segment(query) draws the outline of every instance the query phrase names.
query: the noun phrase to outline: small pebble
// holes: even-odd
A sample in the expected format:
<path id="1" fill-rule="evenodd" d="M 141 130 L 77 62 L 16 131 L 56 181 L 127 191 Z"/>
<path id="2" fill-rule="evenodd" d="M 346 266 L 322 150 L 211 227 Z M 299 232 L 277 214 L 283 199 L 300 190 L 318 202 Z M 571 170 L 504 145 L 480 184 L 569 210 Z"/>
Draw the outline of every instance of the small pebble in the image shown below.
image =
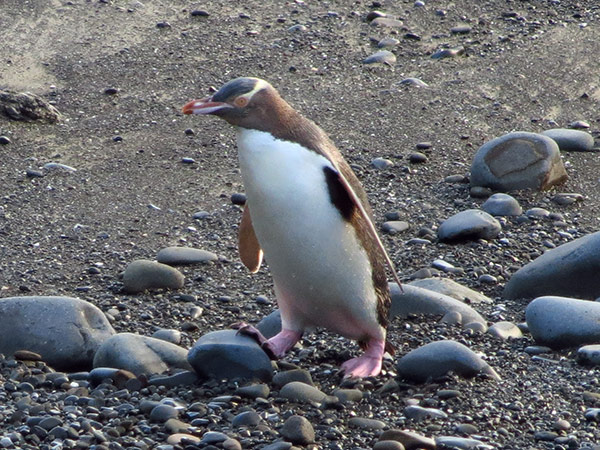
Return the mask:
<path id="1" fill-rule="evenodd" d="M 6 136 L 2 135 L 1 137 L 0 135 L 0 145 L 6 145 L 11 143 L 11 140 Z"/>

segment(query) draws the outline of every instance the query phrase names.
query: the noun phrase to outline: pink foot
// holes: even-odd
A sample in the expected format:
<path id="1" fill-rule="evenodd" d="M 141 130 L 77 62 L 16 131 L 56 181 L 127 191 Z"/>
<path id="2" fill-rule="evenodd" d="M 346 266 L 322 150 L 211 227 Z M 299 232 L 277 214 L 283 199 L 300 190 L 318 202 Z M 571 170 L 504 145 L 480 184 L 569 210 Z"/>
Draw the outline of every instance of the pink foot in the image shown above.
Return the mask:
<path id="1" fill-rule="evenodd" d="M 351 359 L 342 364 L 341 368 L 344 373 L 344 378 L 356 377 L 361 378 L 378 375 L 381 371 L 383 355 L 385 350 L 385 340 L 372 340 L 368 342 L 366 350 L 361 356 Z"/>
<path id="2" fill-rule="evenodd" d="M 274 360 L 281 358 L 297 343 L 302 336 L 302 332 L 287 330 L 283 330 L 275 336 L 267 340 L 257 328 L 244 322 L 240 322 L 231 326 L 236 329 L 237 329 L 239 334 L 243 334 L 252 338 L 257 342 L 269 357 Z"/>

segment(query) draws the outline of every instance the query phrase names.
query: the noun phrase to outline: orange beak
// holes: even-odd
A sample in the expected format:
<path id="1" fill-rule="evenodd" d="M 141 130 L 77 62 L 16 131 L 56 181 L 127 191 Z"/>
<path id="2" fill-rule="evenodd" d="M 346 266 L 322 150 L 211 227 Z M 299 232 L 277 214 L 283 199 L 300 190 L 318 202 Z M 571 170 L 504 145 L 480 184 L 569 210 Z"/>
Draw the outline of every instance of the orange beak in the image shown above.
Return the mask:
<path id="1" fill-rule="evenodd" d="M 219 110 L 227 108 L 232 108 L 232 106 L 226 103 L 222 102 L 216 102 L 212 101 L 212 97 L 208 97 L 203 99 L 197 100 L 193 100 L 189 102 L 183 106 L 182 111 L 185 114 L 200 114 L 204 115 L 211 114 Z"/>

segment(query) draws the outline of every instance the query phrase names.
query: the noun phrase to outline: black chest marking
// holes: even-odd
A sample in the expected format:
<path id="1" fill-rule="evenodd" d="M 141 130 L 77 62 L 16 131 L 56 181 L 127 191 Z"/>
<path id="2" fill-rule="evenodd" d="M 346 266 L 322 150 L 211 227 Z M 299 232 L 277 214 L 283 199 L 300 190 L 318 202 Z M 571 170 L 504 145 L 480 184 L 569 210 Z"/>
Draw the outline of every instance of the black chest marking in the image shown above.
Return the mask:
<path id="1" fill-rule="evenodd" d="M 350 221 L 351 218 L 355 210 L 356 206 L 349 194 L 339 179 L 340 175 L 337 171 L 329 167 L 324 167 L 323 170 L 329 193 L 331 203 L 335 206 L 346 221 Z"/>

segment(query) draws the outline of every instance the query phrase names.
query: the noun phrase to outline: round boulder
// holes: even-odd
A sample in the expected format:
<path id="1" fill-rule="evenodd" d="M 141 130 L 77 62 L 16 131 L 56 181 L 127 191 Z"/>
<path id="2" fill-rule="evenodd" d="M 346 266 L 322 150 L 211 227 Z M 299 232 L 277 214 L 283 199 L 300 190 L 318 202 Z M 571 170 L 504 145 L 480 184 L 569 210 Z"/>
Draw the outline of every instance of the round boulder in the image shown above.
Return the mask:
<path id="1" fill-rule="evenodd" d="M 137 260 L 130 263 L 123 274 L 124 291 L 131 293 L 138 293 L 146 290 L 155 288 L 176 289 L 183 287 L 184 281 L 184 275 L 176 269 L 168 265 L 153 261 L 147 260 Z"/>
<path id="2" fill-rule="evenodd" d="M 542 135 L 549 137 L 557 143 L 561 151 L 591 151 L 594 146 L 594 137 L 589 133 L 581 130 L 557 128 L 544 131 Z"/>
<path id="3" fill-rule="evenodd" d="M 92 304 L 77 298 L 63 297 L 27 296 L 25 297 L 12 297 L 0 299 L 0 330 L 4 338 L 0 338 L 0 354 L 12 355 L 19 350 L 27 350 L 40 354 L 45 362 L 55 369 L 69 371 L 86 370 L 91 368 L 94 355 L 101 344 L 116 333 L 101 310 Z"/>
<path id="4" fill-rule="evenodd" d="M 489 197 L 482 206 L 482 209 L 489 214 L 493 216 L 517 216 L 522 214 L 523 210 L 518 201 L 513 197 L 507 194 L 501 193 L 496 193 Z"/>
<path id="5" fill-rule="evenodd" d="M 567 179 L 567 174 L 561 159 L 558 145 L 553 139 L 536 133 L 520 132 L 513 132 L 494 139 L 481 146 L 473 158 L 471 169 L 471 185 L 487 187 L 500 191 L 510 191 L 522 189 L 544 190 L 561 183 Z"/>
<path id="6" fill-rule="evenodd" d="M 445 220 L 438 229 L 438 238 L 443 242 L 459 242 L 468 240 L 487 239 L 492 239 L 496 237 L 501 230 L 501 226 L 498 221 L 486 212 L 474 209 L 462 211 Z"/>

